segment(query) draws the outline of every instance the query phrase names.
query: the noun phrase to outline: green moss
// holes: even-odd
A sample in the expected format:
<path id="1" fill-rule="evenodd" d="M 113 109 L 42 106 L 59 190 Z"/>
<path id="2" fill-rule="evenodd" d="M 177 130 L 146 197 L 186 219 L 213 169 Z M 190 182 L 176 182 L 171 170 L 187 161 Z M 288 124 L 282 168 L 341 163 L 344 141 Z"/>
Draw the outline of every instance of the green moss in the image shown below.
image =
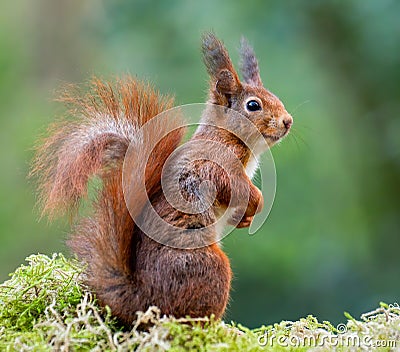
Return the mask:
<path id="1" fill-rule="evenodd" d="M 0 351 L 30 351 L 65 350 L 83 351 L 90 350 L 105 351 L 134 349 L 148 351 L 185 351 L 189 350 L 196 351 L 304 351 L 316 346 L 328 351 L 335 347 L 339 351 L 370 349 L 378 343 L 383 347 L 378 350 L 387 351 L 400 347 L 400 310 L 398 306 L 381 303 L 380 309 L 364 314 L 359 321 L 346 312 L 347 323 L 335 327 L 328 322 L 319 322 L 315 317 L 309 316 L 294 322 L 285 321 L 251 330 L 238 324 L 226 324 L 213 318 L 188 319 L 177 319 L 160 316 L 159 310 L 155 307 L 150 308 L 146 313 L 140 312 L 134 326 L 129 330 L 122 330 L 116 323 L 108 309 L 102 309 L 97 305 L 95 297 L 81 284 L 82 268 L 76 261 L 66 258 L 60 254 L 54 254 L 52 258 L 42 255 L 33 255 L 27 258 L 28 264 L 20 267 L 12 275 L 11 279 L 0 285 Z M 146 330 L 138 328 L 145 325 L 149 328 Z"/>

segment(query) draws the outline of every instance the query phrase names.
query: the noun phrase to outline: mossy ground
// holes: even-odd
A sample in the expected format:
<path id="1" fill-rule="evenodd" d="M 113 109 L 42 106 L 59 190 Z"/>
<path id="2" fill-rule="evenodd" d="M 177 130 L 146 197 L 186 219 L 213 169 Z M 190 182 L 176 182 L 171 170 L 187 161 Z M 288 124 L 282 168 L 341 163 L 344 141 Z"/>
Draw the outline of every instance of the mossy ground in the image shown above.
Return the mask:
<path id="1" fill-rule="evenodd" d="M 9 280 L 0 285 L 0 351 L 46 351 L 50 350 L 65 351 L 84 351 L 88 350 L 103 351 L 111 350 L 180 351 L 287 351 L 323 350 L 332 351 L 363 350 L 368 351 L 374 349 L 385 351 L 400 350 L 400 309 L 398 305 L 387 305 L 382 303 L 375 311 L 362 315 L 358 321 L 346 313 L 347 323 L 335 327 L 328 322 L 319 322 L 312 316 L 293 322 L 285 321 L 251 330 L 234 323 L 227 324 L 212 318 L 194 319 L 177 319 L 160 316 L 158 309 L 154 307 L 143 313 L 139 313 L 136 322 L 129 330 L 121 328 L 112 317 L 110 311 L 99 307 L 94 296 L 80 284 L 82 272 L 82 268 L 76 261 L 66 258 L 60 254 L 56 254 L 51 258 L 44 255 L 33 255 L 27 258 L 28 264 L 18 268 Z"/>

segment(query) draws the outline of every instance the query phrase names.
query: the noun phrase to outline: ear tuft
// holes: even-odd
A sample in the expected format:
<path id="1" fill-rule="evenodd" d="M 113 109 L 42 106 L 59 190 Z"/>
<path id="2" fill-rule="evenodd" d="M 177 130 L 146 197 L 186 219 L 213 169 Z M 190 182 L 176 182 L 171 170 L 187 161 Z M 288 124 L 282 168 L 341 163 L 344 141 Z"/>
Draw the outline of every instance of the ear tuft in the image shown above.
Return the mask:
<path id="1" fill-rule="evenodd" d="M 244 37 L 242 37 L 240 51 L 239 49 L 241 59 L 240 64 L 240 68 L 244 81 L 249 84 L 255 86 L 263 86 L 262 81 L 259 73 L 259 69 L 257 60 L 253 49 L 248 42 Z"/>
<path id="2" fill-rule="evenodd" d="M 232 72 L 235 72 L 231 61 L 228 53 L 222 42 L 212 33 L 208 32 L 203 35 L 202 40 L 202 47 L 203 59 L 206 66 L 208 72 L 210 76 L 215 77 L 221 70 L 226 69 Z"/>

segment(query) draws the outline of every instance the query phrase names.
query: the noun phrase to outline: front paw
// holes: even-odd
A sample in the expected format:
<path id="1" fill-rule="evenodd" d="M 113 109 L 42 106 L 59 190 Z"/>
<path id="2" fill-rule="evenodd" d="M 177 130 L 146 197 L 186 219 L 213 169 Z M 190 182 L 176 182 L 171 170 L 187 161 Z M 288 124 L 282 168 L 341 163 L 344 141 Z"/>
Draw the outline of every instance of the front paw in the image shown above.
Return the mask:
<path id="1" fill-rule="evenodd" d="M 243 217 L 241 221 L 236 225 L 236 228 L 243 228 L 250 227 L 251 223 L 253 220 L 254 216 L 246 216 L 248 217 Z"/>
<path id="2" fill-rule="evenodd" d="M 237 228 L 242 228 L 249 227 L 254 217 L 255 216 L 246 216 L 245 214 L 245 210 L 243 209 L 239 209 L 234 212 L 228 221 L 228 224 Z"/>
<path id="3" fill-rule="evenodd" d="M 254 187 L 255 192 L 254 197 L 250 199 L 249 206 L 246 212 L 246 215 L 249 216 L 254 215 L 261 212 L 263 208 L 264 204 L 264 199 L 261 191 L 256 187 Z"/>

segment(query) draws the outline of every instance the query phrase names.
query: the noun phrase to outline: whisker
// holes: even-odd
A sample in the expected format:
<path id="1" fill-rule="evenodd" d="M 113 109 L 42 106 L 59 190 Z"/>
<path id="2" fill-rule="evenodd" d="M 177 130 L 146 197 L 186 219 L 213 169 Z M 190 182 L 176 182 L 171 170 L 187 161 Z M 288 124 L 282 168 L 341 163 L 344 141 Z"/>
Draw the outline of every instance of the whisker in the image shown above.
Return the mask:
<path id="1" fill-rule="evenodd" d="M 299 148 L 295 135 L 292 134 L 288 135 L 285 139 L 285 144 L 290 145 L 292 146 L 294 142 L 295 145 L 296 143 L 297 150 L 299 150 Z"/>
<path id="2" fill-rule="evenodd" d="M 314 129 L 311 127 L 307 125 L 299 124 L 295 124 L 297 125 L 293 125 L 292 130 L 295 129 L 297 131 L 301 129 L 309 131 L 314 132 Z"/>
<path id="3" fill-rule="evenodd" d="M 300 144 L 298 138 L 296 134 L 291 134 L 291 139 L 289 139 L 293 141 L 293 143 L 295 143 L 297 150 L 298 151 L 300 151 L 301 147 L 300 149 Z"/>
<path id="4" fill-rule="evenodd" d="M 297 141 L 300 140 L 308 149 L 309 147 L 309 145 L 307 141 L 301 136 L 297 130 L 293 130 L 291 134 Z"/>
<path id="5" fill-rule="evenodd" d="M 292 115 L 294 115 L 294 114 L 299 108 L 307 103 L 311 102 L 311 100 L 305 100 L 305 101 L 297 105 L 293 110 L 294 111 L 288 112 Z"/>

